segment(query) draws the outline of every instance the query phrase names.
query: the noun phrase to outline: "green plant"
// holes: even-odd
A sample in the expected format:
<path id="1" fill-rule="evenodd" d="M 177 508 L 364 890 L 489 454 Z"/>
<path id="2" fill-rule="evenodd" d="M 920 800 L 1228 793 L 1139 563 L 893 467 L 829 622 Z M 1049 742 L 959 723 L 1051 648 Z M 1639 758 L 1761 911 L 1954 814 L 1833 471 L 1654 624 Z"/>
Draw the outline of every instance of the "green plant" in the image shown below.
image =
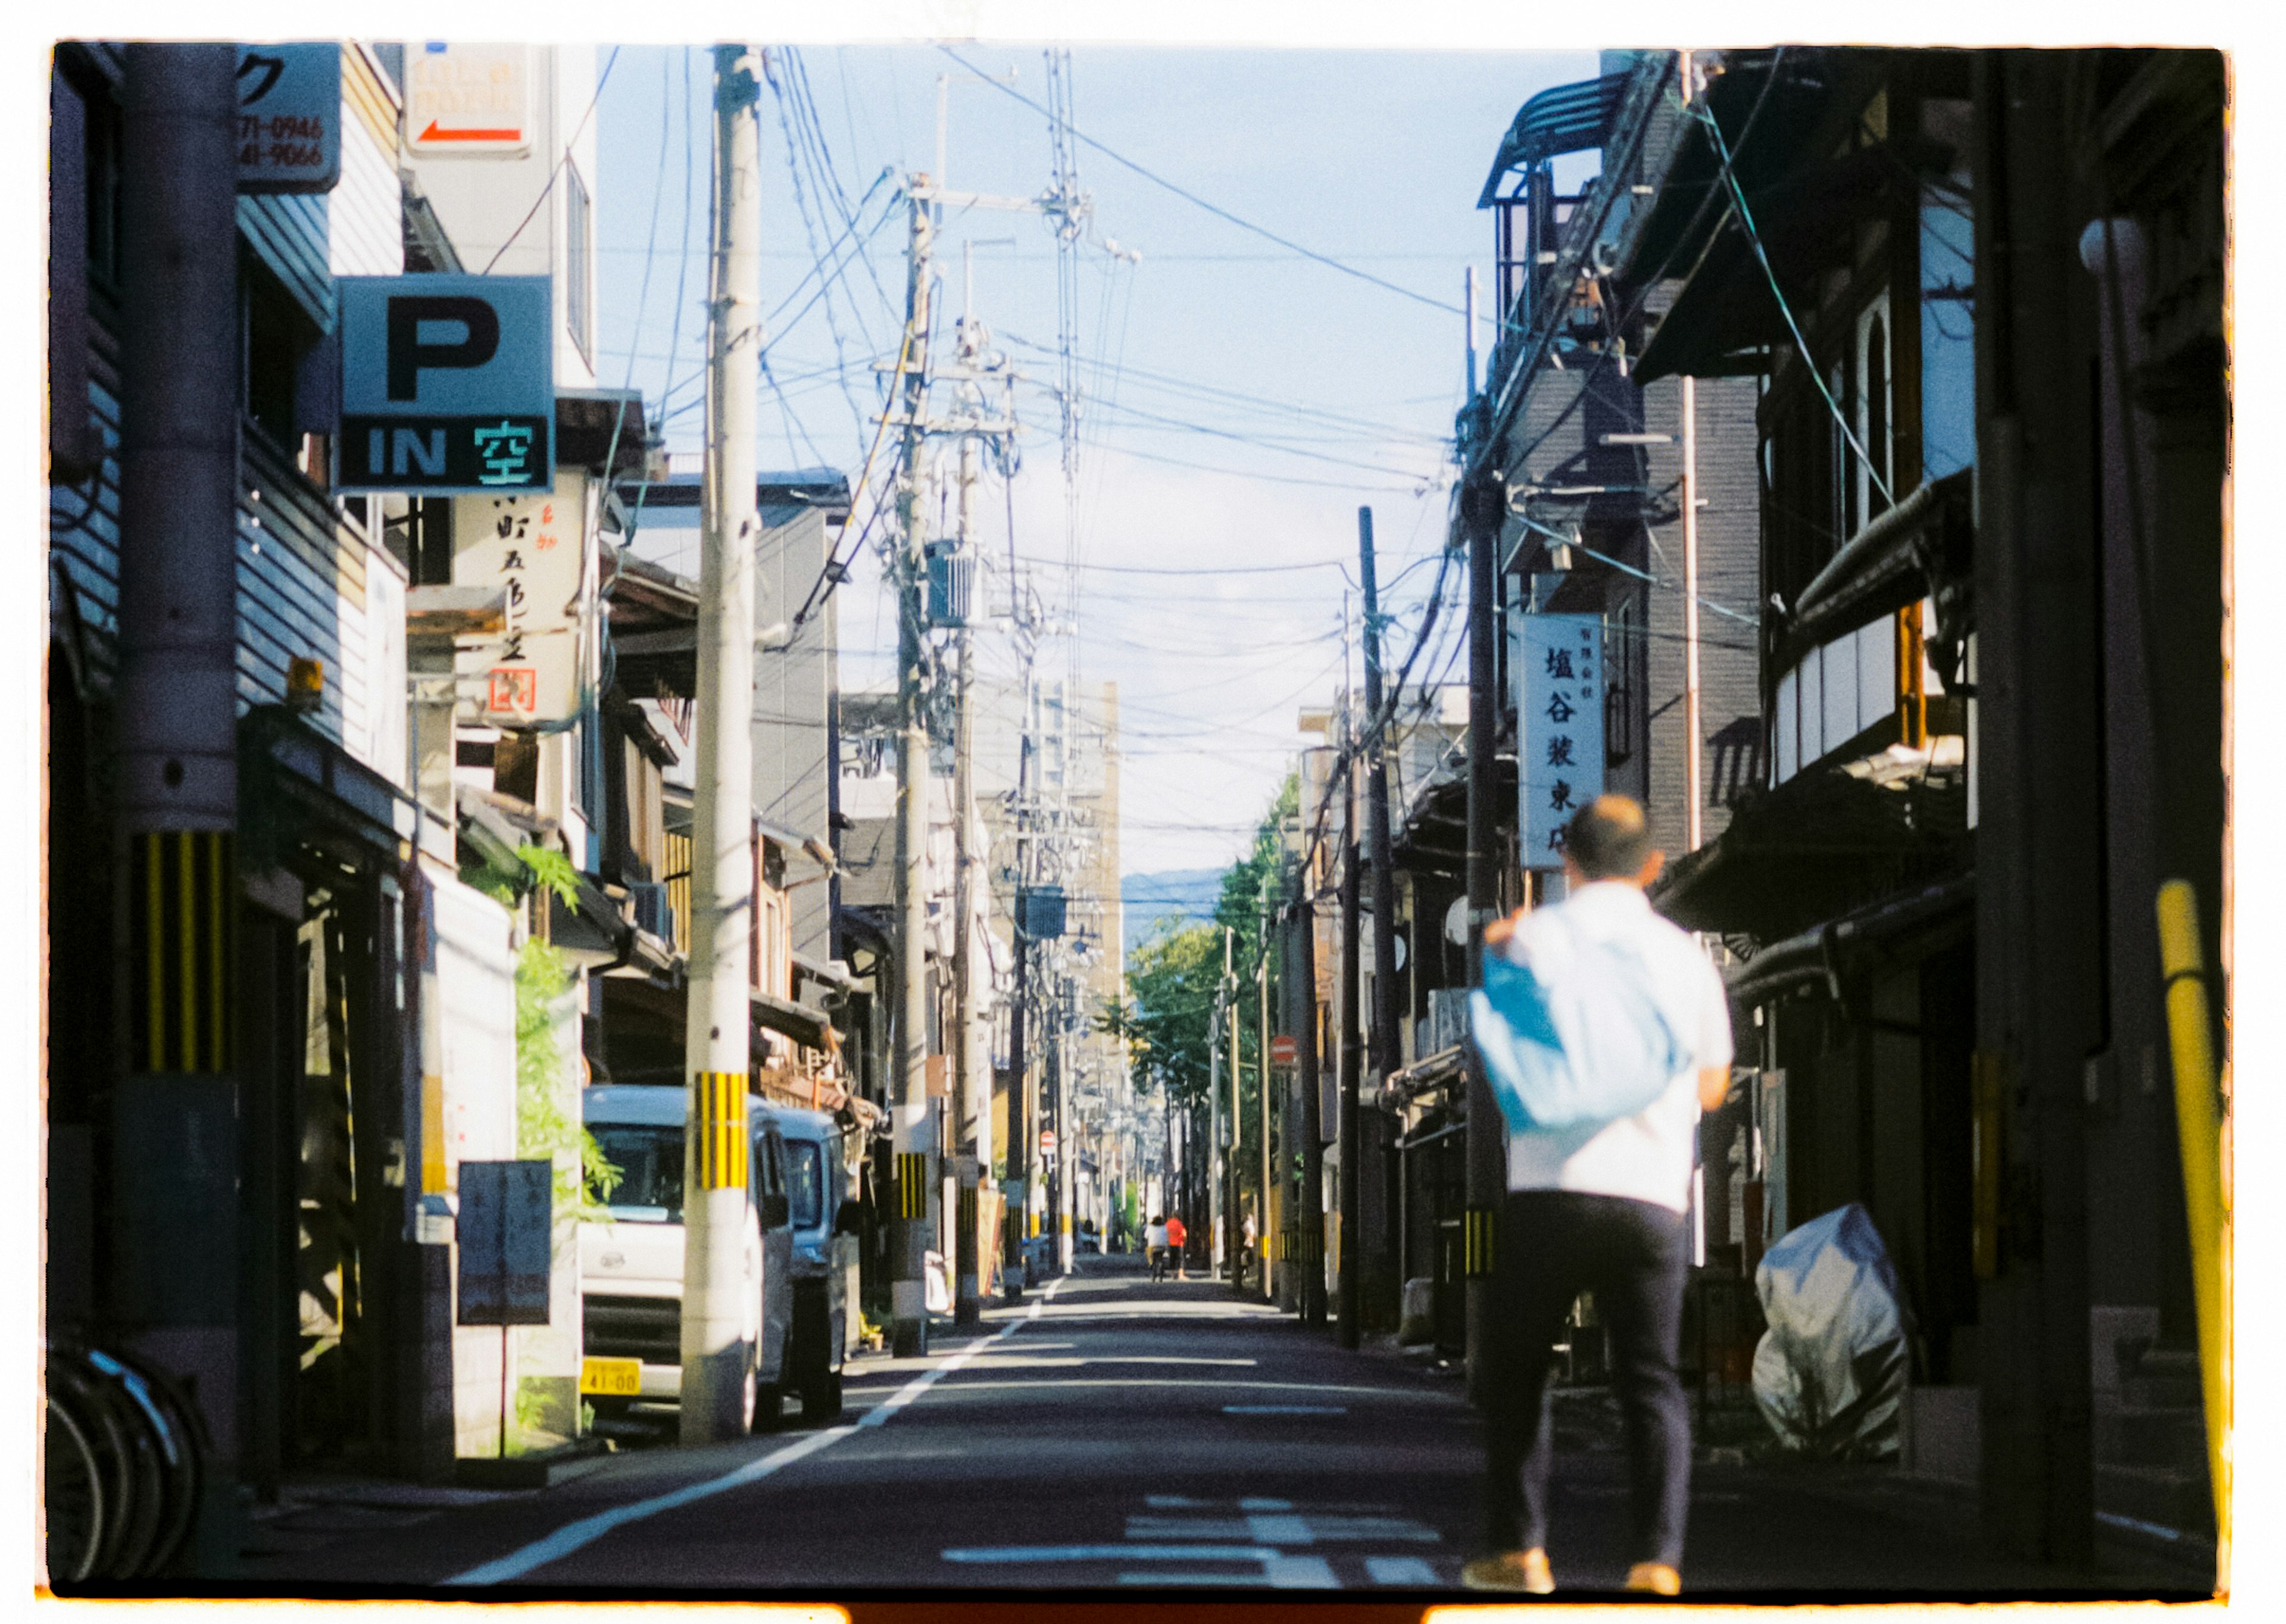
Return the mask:
<path id="1" fill-rule="evenodd" d="M 611 1163 L 584 1126 L 564 1112 L 559 1100 L 563 1058 L 556 1041 L 554 1007 L 571 986 L 571 973 L 561 953 L 548 943 L 535 937 L 526 941 L 519 955 L 516 977 L 518 1155 L 554 1161 L 561 1151 L 576 1153 L 577 1171 L 557 1165 L 554 1176 L 554 1202 L 557 1210 L 584 1219 L 603 1218 L 605 1202 L 622 1179 L 621 1170 Z"/>

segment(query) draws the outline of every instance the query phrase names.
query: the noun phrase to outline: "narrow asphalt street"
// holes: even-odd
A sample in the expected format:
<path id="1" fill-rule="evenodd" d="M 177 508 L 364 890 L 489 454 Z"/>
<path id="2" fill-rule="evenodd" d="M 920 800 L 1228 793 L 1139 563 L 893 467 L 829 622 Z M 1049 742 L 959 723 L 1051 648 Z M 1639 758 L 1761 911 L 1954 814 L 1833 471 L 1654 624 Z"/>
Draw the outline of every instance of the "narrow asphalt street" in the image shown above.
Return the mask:
<path id="1" fill-rule="evenodd" d="M 761 1594 L 944 1591 L 1327 1589 L 1385 1593 L 1452 1591 L 1472 1546 L 1479 1460 L 1477 1424 L 1457 1380 L 1389 1355 L 1352 1353 L 1209 1281 L 1152 1284 L 1130 1259 L 1087 1259 L 1079 1273 L 988 1312 L 981 1336 L 939 1329 L 929 1358 L 853 1363 L 841 1420 L 705 1449 L 636 1448 L 550 1490 L 314 1505 L 266 1523 L 243 1577 L 265 1590 L 371 1593 L 441 1586 L 584 1593 Z M 1693 1593 L 2024 1593 L 2072 1588 L 2052 1571 L 1980 1557 L 1960 1494 L 1915 1494 L 1732 1461 L 1697 1470 L 1686 1585 Z M 1615 1590 L 1625 1570 L 1626 1497 L 1617 1437 L 1594 1416 L 1566 1421 L 1551 1551 L 1565 1589 Z M 2195 1577 L 2146 1567 L 2108 1581 L 2116 1591 L 2198 1590 Z"/>

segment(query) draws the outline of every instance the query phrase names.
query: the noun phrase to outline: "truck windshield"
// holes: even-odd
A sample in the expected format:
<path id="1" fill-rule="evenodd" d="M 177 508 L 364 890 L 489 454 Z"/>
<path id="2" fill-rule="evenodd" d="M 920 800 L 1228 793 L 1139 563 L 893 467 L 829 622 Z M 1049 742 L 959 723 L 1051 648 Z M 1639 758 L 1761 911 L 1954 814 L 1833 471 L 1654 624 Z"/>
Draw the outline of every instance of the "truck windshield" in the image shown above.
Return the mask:
<path id="1" fill-rule="evenodd" d="M 815 1228 L 824 1222 L 824 1194 L 823 1147 L 813 1141 L 787 1140 L 791 1223 L 797 1229 Z"/>
<path id="2" fill-rule="evenodd" d="M 598 1180 L 590 1179 L 590 1194 L 610 1208 L 614 1218 L 668 1222 L 682 1222 L 684 1167 L 684 1130 L 679 1126 L 623 1124 L 591 1123 L 587 1125 L 605 1161 L 619 1171 L 619 1180 L 606 1194 Z"/>

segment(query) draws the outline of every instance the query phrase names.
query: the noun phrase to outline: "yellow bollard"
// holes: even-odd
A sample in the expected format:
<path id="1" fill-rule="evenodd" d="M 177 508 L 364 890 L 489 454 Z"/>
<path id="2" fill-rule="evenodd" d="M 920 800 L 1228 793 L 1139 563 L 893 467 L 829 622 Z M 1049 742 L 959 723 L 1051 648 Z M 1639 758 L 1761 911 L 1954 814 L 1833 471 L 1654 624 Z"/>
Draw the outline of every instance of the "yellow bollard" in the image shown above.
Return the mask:
<path id="1" fill-rule="evenodd" d="M 2230 1328 L 2227 1284 L 2228 1198 L 2222 1179 L 2222 1135 L 2195 890 L 2187 880 L 2171 879 L 2161 885 L 2156 900 L 2192 1260 L 2208 1450 L 2219 1548 L 2228 1550 Z"/>

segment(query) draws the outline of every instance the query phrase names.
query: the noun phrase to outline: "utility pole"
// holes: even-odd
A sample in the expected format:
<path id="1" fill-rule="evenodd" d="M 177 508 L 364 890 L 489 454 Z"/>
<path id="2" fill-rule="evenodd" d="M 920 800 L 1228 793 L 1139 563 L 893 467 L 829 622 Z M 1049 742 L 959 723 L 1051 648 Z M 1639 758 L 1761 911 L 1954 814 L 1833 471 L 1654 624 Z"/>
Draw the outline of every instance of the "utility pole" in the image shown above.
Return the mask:
<path id="1" fill-rule="evenodd" d="M 1697 851 L 1702 844 L 1702 772 L 1699 579 L 1695 379 L 1687 374 L 1681 379 L 1681 421 L 1685 667 L 1684 701 L 1686 821 L 1688 849 Z"/>
<path id="2" fill-rule="evenodd" d="M 1483 931 L 1499 911 L 1494 762 L 1498 706 L 1496 631 L 1497 549 L 1505 508 L 1505 486 L 1497 469 L 1498 445 L 1478 443 L 1472 454 L 1491 468 L 1474 473 L 1462 487 L 1460 518 L 1469 562 L 1469 704 L 1465 855 L 1469 985 L 1480 985 Z M 1505 1191 L 1505 1131 L 1473 1045 L 1468 1052 L 1464 1139 L 1464 1208 L 1462 1252 L 1465 1323 L 1465 1364 L 1471 1397 L 1478 1396 L 1485 1369 L 1493 1237 Z M 1484 397 L 1472 387 L 1470 404 L 1478 423 L 1486 422 Z M 1469 367 L 1472 386 L 1477 370 L 1473 322 L 1469 335 Z"/>
<path id="3" fill-rule="evenodd" d="M 681 1312 L 681 1439 L 688 1445 L 719 1441 L 746 1431 L 743 1398 L 756 1352 L 745 1340 L 750 960 L 754 881 L 751 721 L 754 629 L 755 425 L 760 346 L 760 178 L 756 119 L 759 57 L 750 45 L 715 47 L 714 221 L 708 339 L 707 434 L 697 654 L 696 738 L 686 1061 L 691 1078 L 685 1157 L 685 1274 Z"/>
<path id="4" fill-rule="evenodd" d="M 894 905 L 896 970 L 895 1148 L 898 1208 L 891 1230 L 893 1352 L 900 1358 L 924 1355 L 928 1348 L 925 1273 L 936 1183 L 933 1164 L 937 1148 L 926 1086 L 928 987 L 926 964 L 928 762 L 922 677 L 923 506 L 920 496 L 932 306 L 928 276 L 933 235 L 926 177 L 910 190 L 907 341 L 918 356 L 905 370 L 897 548 L 894 574 L 898 612 L 897 824 Z"/>
<path id="5" fill-rule="evenodd" d="M 1013 930 L 1014 963 L 1010 1028 L 1010 1076 L 1007 1097 L 1007 1163 L 1003 1188 L 1007 1203 L 1005 1254 L 1003 1262 L 1004 1298 L 1011 1302 L 1021 1300 L 1025 1282 L 1030 1209 L 1030 1136 L 1033 1131 L 1029 1103 L 1027 1021 L 1030 957 L 1024 900 L 1029 877 L 1026 857 L 1031 754 L 1029 725 L 1029 657 L 1026 658 L 1019 734 L 1019 770 L 1015 815 L 1016 896 Z M 1017 589 L 1012 574 L 1011 594 Z"/>
<path id="6" fill-rule="evenodd" d="M 979 1080 L 975 1052 L 971 939 L 974 894 L 970 837 L 974 809 L 973 769 L 973 647 L 965 612 L 955 634 L 957 650 L 954 796 L 955 842 L 953 978 L 955 985 L 955 1029 L 951 1042 L 958 1117 L 958 1189 L 951 1242 L 956 1274 L 955 1322 L 961 1327 L 981 1322 L 980 1277 L 982 1272 L 977 1230 L 977 1194 L 980 1169 L 989 1155 L 988 1076 L 983 1104 L 975 1098 Z M 977 436 L 971 430 L 960 438 L 958 500 L 957 558 L 964 568 L 971 558 L 974 492 L 977 477 Z M 973 304 L 973 243 L 963 243 L 964 300 L 958 331 L 958 358 L 963 375 L 973 373 L 980 357 Z M 963 393 L 974 404 L 975 385 L 964 380 Z"/>
<path id="7" fill-rule="evenodd" d="M 1234 929 L 1225 926 L 1225 992 L 1230 1076 L 1230 1145 L 1226 1160 L 1228 1189 L 1226 1202 L 1228 1233 L 1225 1250 L 1233 1285 L 1238 1281 L 1238 1260 L 1243 1244 L 1242 1171 L 1243 1156 L 1242 1063 L 1240 1011 L 1237 998 L 1238 982 L 1234 965 Z"/>
<path id="8" fill-rule="evenodd" d="M 1210 1275 L 1218 1273 L 1220 1265 L 1225 1151 L 1222 1092 L 1223 1062 L 1222 1024 L 1227 1013 L 1227 952 L 1225 978 L 1218 985 L 1209 1033 L 1210 1069 L 1209 1092 L 1208 1197 L 1209 1202 L 1207 1247 Z"/>
<path id="9" fill-rule="evenodd" d="M 1363 743 L 1368 754 L 1367 808 L 1368 857 L 1373 879 L 1373 962 L 1375 966 L 1370 1079 L 1375 1097 L 1400 1061 L 1397 1014 L 1398 974 L 1395 953 L 1395 883 L 1391 844 L 1388 773 L 1389 739 L 1384 710 L 1382 643 L 1371 508 L 1360 507 L 1358 513 L 1364 613 L 1364 651 L 1368 729 Z M 1385 1230 L 1393 1231 L 1388 1221 L 1394 1192 L 1385 1191 L 1379 1207 Z"/>
<path id="10" fill-rule="evenodd" d="M 1274 1300 L 1270 1264 L 1274 1249 L 1275 1225 L 1273 1210 L 1273 1172 L 1270 1055 L 1272 1037 L 1268 944 L 1273 918 L 1269 903 L 1271 881 L 1265 871 L 1258 906 L 1258 931 L 1256 974 L 1257 988 L 1257 1064 L 1260 1179 L 1257 1212 L 1257 1258 L 1260 1294 L 1265 1301 Z"/>
<path id="11" fill-rule="evenodd" d="M 1316 952 L 1317 912 L 1308 851 L 1297 873 L 1293 926 L 1297 945 L 1295 985 L 1289 992 L 1289 1005 L 1296 1012 L 1300 1052 L 1297 1080 L 1302 1097 L 1302 1186 L 1297 1221 L 1300 1244 L 1298 1297 L 1302 1323 L 1321 1328 L 1327 1316 L 1324 1243 L 1323 1119 Z"/>
<path id="12" fill-rule="evenodd" d="M 1702 846 L 1702 769 L 1698 493 L 1695 378 L 1687 374 L 1681 379 L 1681 420 L 1684 646 L 1685 660 L 1684 699 L 1686 831 L 1688 850 L 1696 851 Z M 1693 53 L 1687 50 L 1679 53 L 1680 93 L 1687 108 L 1693 93 Z"/>
<path id="13" fill-rule="evenodd" d="M 1360 880 L 1352 795 L 1344 818 L 1343 870 L 1340 891 L 1341 945 L 1339 1095 L 1337 1135 L 1339 1227 L 1337 1329 L 1340 1346 L 1355 1349 L 1360 1337 L 1360 1139 L 1359 1091 L 1363 1054 L 1360 1010 Z"/>
<path id="14" fill-rule="evenodd" d="M 132 1345 L 192 1389 L 220 1447 L 201 1507 L 193 1561 L 201 1575 L 233 1571 L 239 1359 L 237 1218 L 240 1132 L 234 1045 L 237 779 L 235 713 L 237 422 L 236 51 L 228 44 L 142 43 L 126 47 L 122 176 L 123 263 L 117 782 L 122 839 L 114 898 L 127 952 L 119 985 L 150 989 L 129 1011 L 124 1062 L 112 1107 L 112 1272 L 107 1307 Z"/>

